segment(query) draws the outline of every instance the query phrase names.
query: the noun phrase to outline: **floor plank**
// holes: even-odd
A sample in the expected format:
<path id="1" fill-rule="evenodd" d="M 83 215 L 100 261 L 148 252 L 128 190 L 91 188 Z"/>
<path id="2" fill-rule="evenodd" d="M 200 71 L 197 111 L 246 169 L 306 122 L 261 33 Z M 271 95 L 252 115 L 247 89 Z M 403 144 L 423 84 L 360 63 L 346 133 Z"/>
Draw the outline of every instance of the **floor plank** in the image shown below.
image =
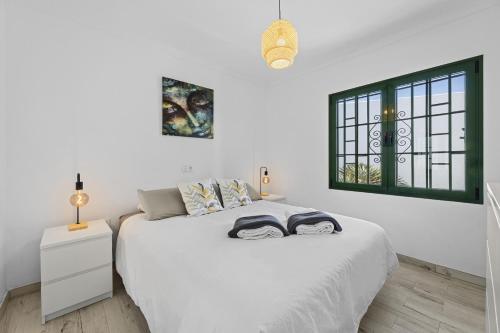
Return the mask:
<path id="1" fill-rule="evenodd" d="M 407 263 L 401 263 L 400 267 L 386 283 L 373 302 L 360 324 L 359 333 L 464 333 L 485 332 L 485 291 L 484 287 L 434 272 L 424 266 Z M 42 326 L 40 315 L 40 291 L 12 298 L 8 303 L 3 317 L 0 321 L 0 332 L 15 333 L 148 333 L 149 331 L 145 318 L 127 294 L 118 277 L 114 283 L 115 289 L 113 298 L 102 301 L 50 321 Z"/>

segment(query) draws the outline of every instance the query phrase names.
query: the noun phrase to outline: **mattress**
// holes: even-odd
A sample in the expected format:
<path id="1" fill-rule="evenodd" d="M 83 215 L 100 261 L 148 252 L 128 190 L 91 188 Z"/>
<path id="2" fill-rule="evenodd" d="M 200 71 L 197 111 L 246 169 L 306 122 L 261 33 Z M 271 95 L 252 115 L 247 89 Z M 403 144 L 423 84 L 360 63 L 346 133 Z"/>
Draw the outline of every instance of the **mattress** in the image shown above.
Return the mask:
<path id="1" fill-rule="evenodd" d="M 338 234 L 289 236 L 284 238 L 253 240 L 230 239 L 227 235 L 237 217 L 244 215 L 272 214 L 285 223 L 285 212 L 298 207 L 267 201 L 258 201 L 253 204 L 197 217 L 180 216 L 157 221 L 147 221 L 142 213 L 130 217 L 122 224 L 117 240 L 116 267 L 131 298 L 141 309 L 152 332 L 173 333 L 279 333 L 357 332 L 360 320 L 388 277 L 398 264 L 396 255 L 383 229 L 376 224 L 350 217 L 332 214 L 343 227 L 343 232 Z"/>

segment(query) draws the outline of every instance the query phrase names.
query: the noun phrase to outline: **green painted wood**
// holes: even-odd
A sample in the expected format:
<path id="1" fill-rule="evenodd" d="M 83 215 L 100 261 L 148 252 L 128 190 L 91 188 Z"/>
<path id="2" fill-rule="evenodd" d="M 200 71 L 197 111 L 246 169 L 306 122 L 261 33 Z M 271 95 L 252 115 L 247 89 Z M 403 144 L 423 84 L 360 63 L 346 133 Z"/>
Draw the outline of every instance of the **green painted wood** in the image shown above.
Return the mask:
<path id="1" fill-rule="evenodd" d="M 483 204 L 483 57 L 479 56 L 414 73 L 401 76 L 329 95 L 329 188 L 333 189 L 368 192 L 403 196 Z M 430 79 L 440 76 L 447 76 L 448 88 L 448 103 L 436 103 L 448 106 L 448 112 L 442 114 L 448 116 L 448 148 L 449 184 L 449 190 L 432 189 L 432 165 L 426 157 L 426 178 L 427 188 L 413 188 L 414 181 L 413 126 L 414 120 L 422 117 L 414 117 L 413 94 L 413 86 L 415 82 L 426 81 L 426 132 L 429 137 L 432 132 L 431 98 L 432 92 Z M 354 98 L 356 102 L 355 107 L 355 135 L 358 140 L 358 97 L 376 91 L 381 91 L 382 106 L 381 167 L 382 185 L 358 183 L 358 168 L 355 169 L 355 183 L 347 183 L 337 177 L 338 161 L 338 148 L 341 143 L 346 154 L 346 106 L 345 99 Z M 465 89 L 466 98 L 465 113 L 465 162 L 466 166 L 465 191 L 452 190 L 452 155 L 458 152 L 452 152 L 451 131 L 452 114 L 459 114 L 465 111 L 451 111 L 451 74 L 464 71 L 466 76 Z M 411 159 L 412 167 L 411 184 L 407 187 L 397 186 L 397 150 L 395 141 L 396 137 L 396 86 L 408 85 L 411 90 L 411 111 L 409 117 L 404 118 L 411 121 Z M 343 101 L 344 109 L 344 142 L 337 142 L 337 134 L 338 120 L 337 113 L 338 101 Z M 432 152 L 427 138 L 426 143 L 426 156 Z M 360 155 L 356 145 L 355 161 L 357 166 Z M 370 166 L 370 152 L 368 143 L 367 160 Z"/>

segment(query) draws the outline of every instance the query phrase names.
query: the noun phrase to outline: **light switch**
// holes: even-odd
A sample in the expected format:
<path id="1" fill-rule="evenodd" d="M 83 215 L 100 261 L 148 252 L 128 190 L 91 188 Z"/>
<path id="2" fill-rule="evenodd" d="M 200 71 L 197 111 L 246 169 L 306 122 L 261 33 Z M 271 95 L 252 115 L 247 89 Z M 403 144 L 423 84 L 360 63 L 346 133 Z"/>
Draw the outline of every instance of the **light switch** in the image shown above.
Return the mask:
<path id="1" fill-rule="evenodd" d="M 183 165 L 181 169 L 181 172 L 184 173 L 192 173 L 193 169 L 194 168 L 190 165 Z"/>

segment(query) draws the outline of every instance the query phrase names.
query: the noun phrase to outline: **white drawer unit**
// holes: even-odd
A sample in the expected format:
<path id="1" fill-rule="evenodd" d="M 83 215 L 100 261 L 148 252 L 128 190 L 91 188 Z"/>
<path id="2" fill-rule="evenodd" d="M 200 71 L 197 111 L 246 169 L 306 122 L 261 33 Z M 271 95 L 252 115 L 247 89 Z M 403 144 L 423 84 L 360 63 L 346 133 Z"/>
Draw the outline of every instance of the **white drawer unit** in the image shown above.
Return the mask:
<path id="1" fill-rule="evenodd" d="M 487 257 L 486 286 L 486 330 L 490 333 L 499 333 L 499 322 L 500 290 L 500 203 L 500 184 L 489 183 L 487 187 L 488 188 L 487 229 L 487 247 L 486 251 Z"/>
<path id="2" fill-rule="evenodd" d="M 88 222 L 88 228 L 75 231 L 68 231 L 67 226 L 45 229 L 40 245 L 41 267 L 41 290 L 42 312 L 42 323 L 75 310 L 106 298 L 112 297 L 112 232 L 105 220 L 99 220 Z"/>

